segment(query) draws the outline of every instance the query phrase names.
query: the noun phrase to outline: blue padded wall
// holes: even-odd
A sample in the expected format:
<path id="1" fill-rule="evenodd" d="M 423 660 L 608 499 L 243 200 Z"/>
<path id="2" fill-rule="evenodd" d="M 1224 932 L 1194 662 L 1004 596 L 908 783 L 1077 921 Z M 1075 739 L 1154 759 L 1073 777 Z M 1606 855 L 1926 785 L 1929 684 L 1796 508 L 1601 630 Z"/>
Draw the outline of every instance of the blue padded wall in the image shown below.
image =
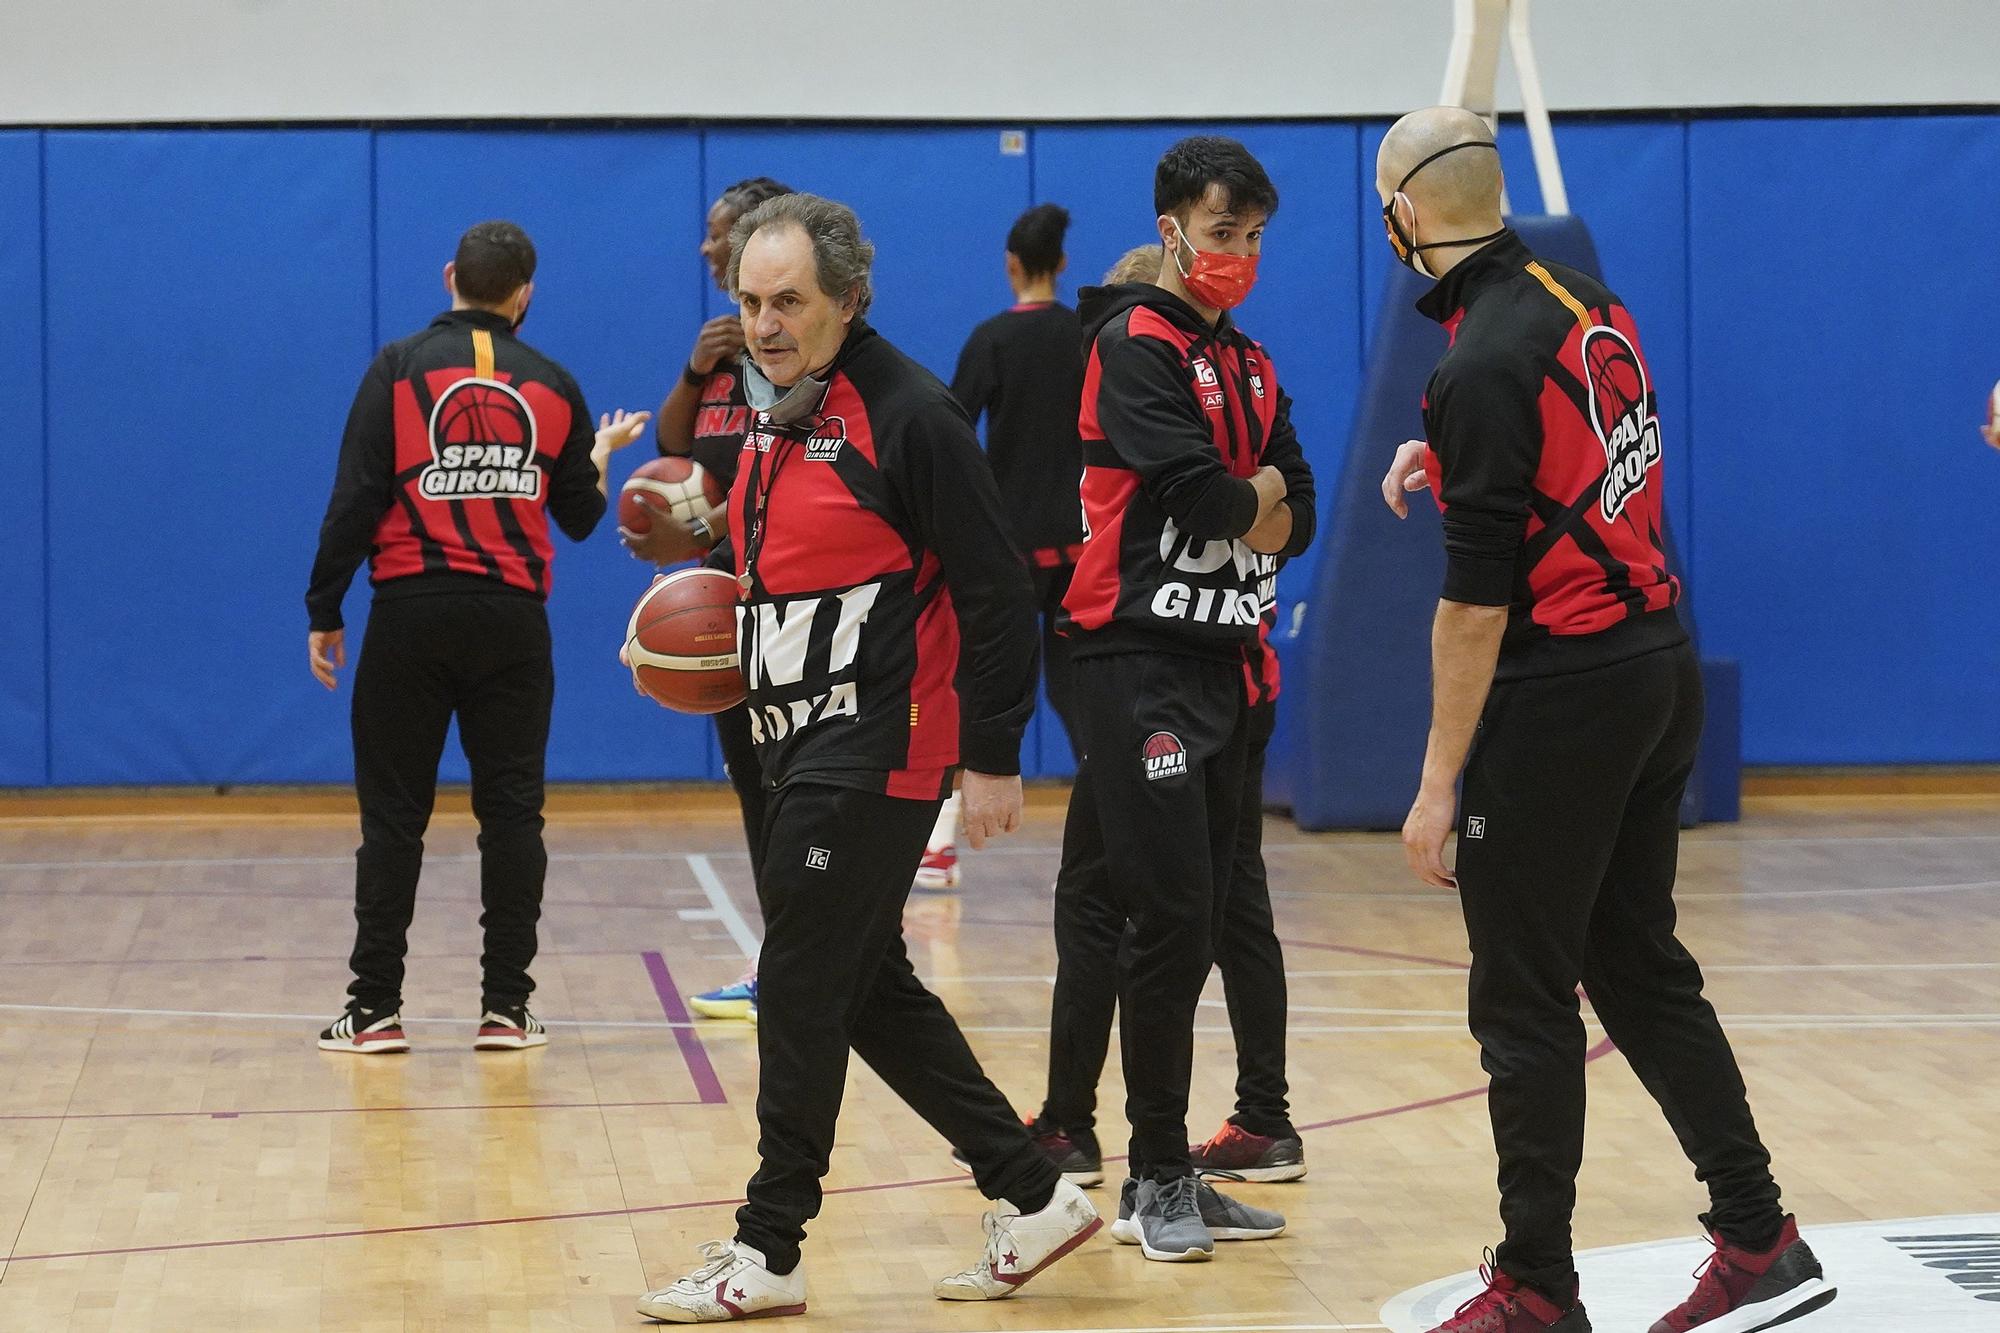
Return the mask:
<path id="1" fill-rule="evenodd" d="M 1992 566 L 2000 468 L 1974 432 L 2000 366 L 1989 297 L 2000 288 L 2000 247 L 1994 246 L 1994 184 L 2000 177 L 2000 118 L 1986 116 L 1701 121 L 1691 126 L 1690 257 L 1697 452 L 1694 504 L 1702 624 L 1708 651 L 1741 660 L 1745 759 L 1756 764 L 2000 760 L 2000 607 L 1983 578 Z"/>
<path id="2" fill-rule="evenodd" d="M 254 782 L 335 779 L 346 773 L 345 699 L 327 696 L 306 670 L 303 590 L 332 467 L 331 448 L 369 350 L 368 134 L 357 130 L 51 131 L 46 135 L 50 570 L 52 780 L 59 784 Z"/>
<path id="3" fill-rule="evenodd" d="M 1261 282 L 1241 318 L 1274 352 L 1323 487 L 1322 554 L 1387 528 L 1380 510 L 1334 511 L 1342 471 L 1381 472 L 1393 429 L 1346 458 L 1368 338 L 1390 273 L 1371 182 L 1382 123 L 1259 125 L 1090 125 L 1031 129 L 1023 156 L 1003 154 L 999 127 L 20 131 L 0 133 L 0 409 L 8 487 L 0 511 L 0 784 L 346 780 L 348 695 L 327 696 L 304 670 L 301 597 L 347 403 L 372 350 L 443 308 L 439 272 L 461 227 L 483 216 L 516 216 L 537 236 L 543 269 L 528 336 L 574 370 L 594 408 L 657 406 L 703 317 L 726 308 L 694 253 L 707 201 L 741 175 L 772 174 L 853 202 L 881 249 L 876 322 L 926 364 L 948 375 L 966 331 L 1009 300 L 1000 263 L 1007 225 L 1030 201 L 1056 200 L 1074 212 L 1066 299 L 1130 246 L 1152 239 L 1151 165 L 1180 134 L 1218 128 L 1251 144 L 1284 192 Z M 1606 278 L 1634 309 L 1656 377 L 1668 450 L 1667 503 L 1708 654 L 1741 660 L 1744 756 L 1751 763 L 2000 761 L 2000 609 L 1960 572 L 1989 564 L 1986 519 L 2000 501 L 2000 464 L 1972 433 L 1999 366 L 1978 292 L 2000 288 L 2000 252 L 1989 245 L 1991 182 L 2000 172 L 2000 115 L 1559 121 L 1557 130 L 1573 204 L 1600 246 Z M 720 775 L 708 727 L 638 700 L 613 657 L 628 607 L 646 580 L 606 527 L 580 549 L 561 542 L 553 605 L 560 681 L 549 773 L 569 779 Z M 1359 685 L 1322 676 L 1293 643 L 1272 795 L 1351 758 L 1297 754 L 1301 715 Z M 1286 616 L 1305 599 L 1309 626 L 1345 615 L 1313 556 L 1280 579 Z M 1510 123 L 1501 140 L 1517 209 L 1541 205 L 1521 130 Z M 1045 709 L 1024 755 L 1029 773 L 1067 773 L 1067 745 Z M 1350 625 L 1357 655 L 1388 652 L 1402 625 Z M 1428 512 L 1385 540 L 1434 550 Z M 149 485 L 107 488 L 101 458 Z M 614 484 L 653 449 L 649 439 L 614 463 Z M 1422 720 L 1394 722 L 1414 764 Z M 367 593 L 347 605 L 358 642 Z"/>
<path id="4" fill-rule="evenodd" d="M 522 336 L 571 370 L 595 415 L 616 408 L 655 410 L 680 373 L 695 326 L 705 275 L 694 249 L 707 200 L 700 183 L 698 137 L 690 131 L 650 130 L 389 130 L 377 135 L 375 195 L 381 342 L 415 331 L 448 305 L 440 274 L 465 226 L 500 216 L 521 223 L 538 246 L 536 293 Z M 616 656 L 632 606 L 650 581 L 652 570 L 632 560 L 617 540 L 615 513 L 609 513 L 589 541 L 577 546 L 556 532 L 551 618 L 558 688 L 547 761 L 551 780 L 721 777 L 708 720 L 671 713 L 636 694 Z M 658 452 L 650 426 L 646 436 L 611 461 L 611 495 L 634 467 Z M 447 746 L 443 777 L 463 781 L 466 765 L 455 743 Z M 350 597 L 350 615 L 359 615 L 364 591 Z"/>
<path id="5" fill-rule="evenodd" d="M 0 683 L 0 785 L 39 785 L 47 781 L 45 613 L 44 458 L 41 135 L 33 131 L 0 133 L 0 424 L 0 472 L 8 481 L 0 490 Z"/>

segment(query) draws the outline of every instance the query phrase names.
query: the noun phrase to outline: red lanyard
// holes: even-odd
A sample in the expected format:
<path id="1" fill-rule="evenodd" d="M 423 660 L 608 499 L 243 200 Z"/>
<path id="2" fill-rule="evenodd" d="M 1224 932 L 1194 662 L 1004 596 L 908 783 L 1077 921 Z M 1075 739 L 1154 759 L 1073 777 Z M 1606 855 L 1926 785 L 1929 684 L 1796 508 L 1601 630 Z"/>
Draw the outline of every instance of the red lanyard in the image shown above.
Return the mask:
<path id="1" fill-rule="evenodd" d="M 750 528 L 743 546 L 744 568 L 737 581 L 743 597 L 747 598 L 755 583 L 754 569 L 766 537 L 768 503 L 784 464 L 788 460 L 796 442 L 788 435 L 776 435 L 769 448 L 779 455 L 770 465 L 768 481 L 765 476 L 765 461 L 770 452 L 761 448 L 756 450 L 749 482 L 748 507 L 750 511 Z"/>

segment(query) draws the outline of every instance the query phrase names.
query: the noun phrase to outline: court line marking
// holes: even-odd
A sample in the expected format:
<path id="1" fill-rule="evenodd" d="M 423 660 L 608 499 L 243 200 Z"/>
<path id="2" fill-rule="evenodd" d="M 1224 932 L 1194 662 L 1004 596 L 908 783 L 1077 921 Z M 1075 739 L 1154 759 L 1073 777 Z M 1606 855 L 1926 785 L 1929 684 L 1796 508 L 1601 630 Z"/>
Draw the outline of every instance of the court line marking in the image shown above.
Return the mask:
<path id="1" fill-rule="evenodd" d="M 526 1111 L 566 1110 L 592 1110 L 707 1105 L 696 1099 L 661 1099 L 620 1102 L 567 1102 L 471 1104 L 446 1104 L 204 1110 L 47 1113 L 0 1113 L 0 1121 L 9 1122 L 126 1120 L 131 1119 L 200 1119 L 229 1120 L 253 1117 L 325 1115 L 422 1113 L 428 1112 L 521 1110 Z"/>
<path id="2" fill-rule="evenodd" d="M 2000 1014 L 1878 1015 L 1732 1015 L 1726 1012 L 1720 1015 L 1730 1031 L 1780 1031 L 1784 1030 L 1865 1031 L 1900 1028 L 2000 1028 Z M 100 1007 L 0 1003 L 0 1011 L 111 1016 L 321 1023 L 325 1015 Z M 753 1039 L 756 1030 L 734 1020 L 602 1020 L 544 1017 L 544 1023 L 579 1029 L 627 1029 L 697 1034 L 728 1039 Z M 1287 1024 L 1290 1034 L 1344 1036 L 1431 1034 L 1467 1035 L 1463 1019 L 1453 1023 Z M 1047 1023 L 1012 1025 L 960 1025 L 962 1033 L 1007 1036 L 1047 1036 Z M 405 1026 L 466 1025 L 464 1018 L 404 1018 Z M 1196 1036 L 1233 1037 L 1228 1024 L 1195 1026 Z M 1584 1016 L 1586 1026 L 1602 1027 L 1594 1018 Z"/>
<path id="3" fill-rule="evenodd" d="M 748 961 L 755 962 L 761 950 L 761 937 L 751 927 L 731 898 L 725 885 L 715 870 L 707 854 L 685 854 L 685 860 L 711 906 L 709 913 L 680 912 L 683 919 L 712 919 L 719 920 Z"/>
<path id="4" fill-rule="evenodd" d="M 703 1104 L 722 1104 L 727 1102 L 727 1097 L 700 1037 L 681 998 L 678 988 L 660 951 L 648 949 L 641 957 L 666 1018 L 675 1025 L 673 1035 Z"/>
<path id="5" fill-rule="evenodd" d="M 0 871 L 122 870 L 244 866 L 353 866 L 352 853 L 342 855 L 155 858 L 112 858 L 77 860 L 0 861 Z M 2000 833 L 1988 834 L 1899 834 L 1832 836 L 1715 837 L 1683 836 L 1682 846 L 1712 848 L 1865 843 L 1970 843 L 2000 841 Z M 1322 840 L 1265 842 L 1265 852 L 1343 849 L 1402 853 L 1402 847 L 1390 832 L 1329 834 Z M 550 852 L 549 862 L 586 864 L 657 861 L 698 854 L 709 859 L 749 859 L 747 850 L 724 849 L 695 854 L 673 851 Z M 974 855 L 980 857 L 1060 856 L 1059 844 L 987 847 Z M 478 864 L 478 852 L 426 854 L 426 864 Z M 0 817 L 0 828 L 9 822 Z"/>
<path id="6" fill-rule="evenodd" d="M 226 1248 L 255 1245 L 450 1231 L 480 1227 L 627 1217 L 741 1205 L 741 1197 L 584 1211 L 354 1229 L 334 1232 L 302 1233 L 10 1256 L 9 1263 Z M 1298 1126 L 1304 1132 L 1391 1117 L 1485 1095 L 1486 1084 L 1450 1094 Z M 880 1192 L 945 1184 L 963 1185 L 966 1177 L 956 1171 L 949 1175 L 826 1189 L 827 1196 Z M 1612 1043 L 1604 1040 L 1585 1054 L 1586 1064 L 1610 1052 Z M 1124 1159 L 1108 1155 L 1106 1162 Z"/>

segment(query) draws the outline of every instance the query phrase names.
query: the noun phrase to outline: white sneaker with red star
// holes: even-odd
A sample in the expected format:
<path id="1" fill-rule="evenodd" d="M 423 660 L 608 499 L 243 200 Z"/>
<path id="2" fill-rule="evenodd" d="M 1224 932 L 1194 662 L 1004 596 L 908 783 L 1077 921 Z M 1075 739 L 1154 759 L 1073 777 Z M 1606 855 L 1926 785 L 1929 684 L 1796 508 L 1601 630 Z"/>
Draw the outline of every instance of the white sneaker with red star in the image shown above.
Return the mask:
<path id="1" fill-rule="evenodd" d="M 1080 1246 L 1103 1225 L 1100 1216 L 1078 1186 L 1060 1179 L 1048 1205 L 1038 1212 L 1024 1215 L 1004 1199 L 983 1220 L 987 1240 L 980 1260 L 969 1269 L 936 1282 L 933 1294 L 943 1300 L 991 1300 L 1011 1297 L 1033 1277 Z"/>
<path id="2" fill-rule="evenodd" d="M 803 1263 L 784 1276 L 769 1271 L 764 1254 L 738 1241 L 710 1241 L 700 1246 L 705 1263 L 667 1287 L 644 1295 L 637 1304 L 637 1312 L 656 1320 L 678 1323 L 719 1322 L 803 1314 L 806 1310 Z"/>

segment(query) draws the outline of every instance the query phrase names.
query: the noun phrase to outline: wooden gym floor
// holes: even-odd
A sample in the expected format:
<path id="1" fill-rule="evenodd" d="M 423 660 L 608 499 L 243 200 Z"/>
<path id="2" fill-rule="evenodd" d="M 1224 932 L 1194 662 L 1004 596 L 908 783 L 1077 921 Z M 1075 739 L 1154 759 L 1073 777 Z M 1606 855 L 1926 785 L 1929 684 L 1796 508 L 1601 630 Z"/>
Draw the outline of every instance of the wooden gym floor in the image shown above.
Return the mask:
<path id="1" fill-rule="evenodd" d="M 415 1052 L 367 1059 L 317 1052 L 311 1038 L 342 1001 L 350 930 L 352 815 L 306 803 L 187 802 L 5 807 L 0 834 L 0 1330 L 589 1329 L 642 1326 L 633 1298 L 690 1267 L 698 1241 L 725 1235 L 754 1153 L 755 1042 L 745 1024 L 688 1022 L 680 996 L 735 977 L 756 940 L 754 901 L 734 820 L 712 793 L 555 811 L 537 1007 L 554 1034 L 544 1051 L 475 1055 L 477 873 L 468 819 L 441 815 L 420 899 L 406 999 Z M 1158 1266 L 1100 1239 L 1005 1304 L 935 1303 L 929 1282 L 976 1256 L 981 1206 L 931 1133 L 862 1069 L 852 1076 L 826 1207 L 806 1248 L 812 1312 L 796 1330 L 1378 1329 L 1391 1296 L 1471 1265 L 1496 1232 L 1482 1080 L 1463 1022 L 1464 935 L 1453 899 L 1415 885 L 1388 835 L 1308 836 L 1274 819 L 1266 843 L 1292 978 L 1291 1076 L 1312 1175 L 1300 1184 L 1241 1189 L 1291 1218 L 1285 1239 L 1225 1247 L 1210 1266 Z M 1744 823 L 1689 834 L 1682 864 L 1683 927 L 1733 1035 L 1789 1203 L 1809 1225 L 1992 1209 L 2000 1170 L 2000 797 L 1755 800 Z M 989 1070 L 1024 1110 L 1039 1099 L 1053 949 L 1047 924 L 1061 809 L 1059 792 L 1037 799 L 1026 834 L 969 860 L 961 893 L 913 897 L 906 922 L 914 958 L 964 1023 Z M 1590 1140 L 1576 1234 L 1585 1248 L 1688 1236 L 1702 1199 L 1662 1120 L 1614 1053 L 1590 1065 Z M 1232 1050 L 1218 997 L 1204 1010 L 1191 1129 L 1204 1138 L 1228 1110 Z M 1123 1147 L 1116 1056 L 1105 1085 L 1107 1151 Z M 1850 1328 L 1837 1305 L 1802 1330 Z"/>

